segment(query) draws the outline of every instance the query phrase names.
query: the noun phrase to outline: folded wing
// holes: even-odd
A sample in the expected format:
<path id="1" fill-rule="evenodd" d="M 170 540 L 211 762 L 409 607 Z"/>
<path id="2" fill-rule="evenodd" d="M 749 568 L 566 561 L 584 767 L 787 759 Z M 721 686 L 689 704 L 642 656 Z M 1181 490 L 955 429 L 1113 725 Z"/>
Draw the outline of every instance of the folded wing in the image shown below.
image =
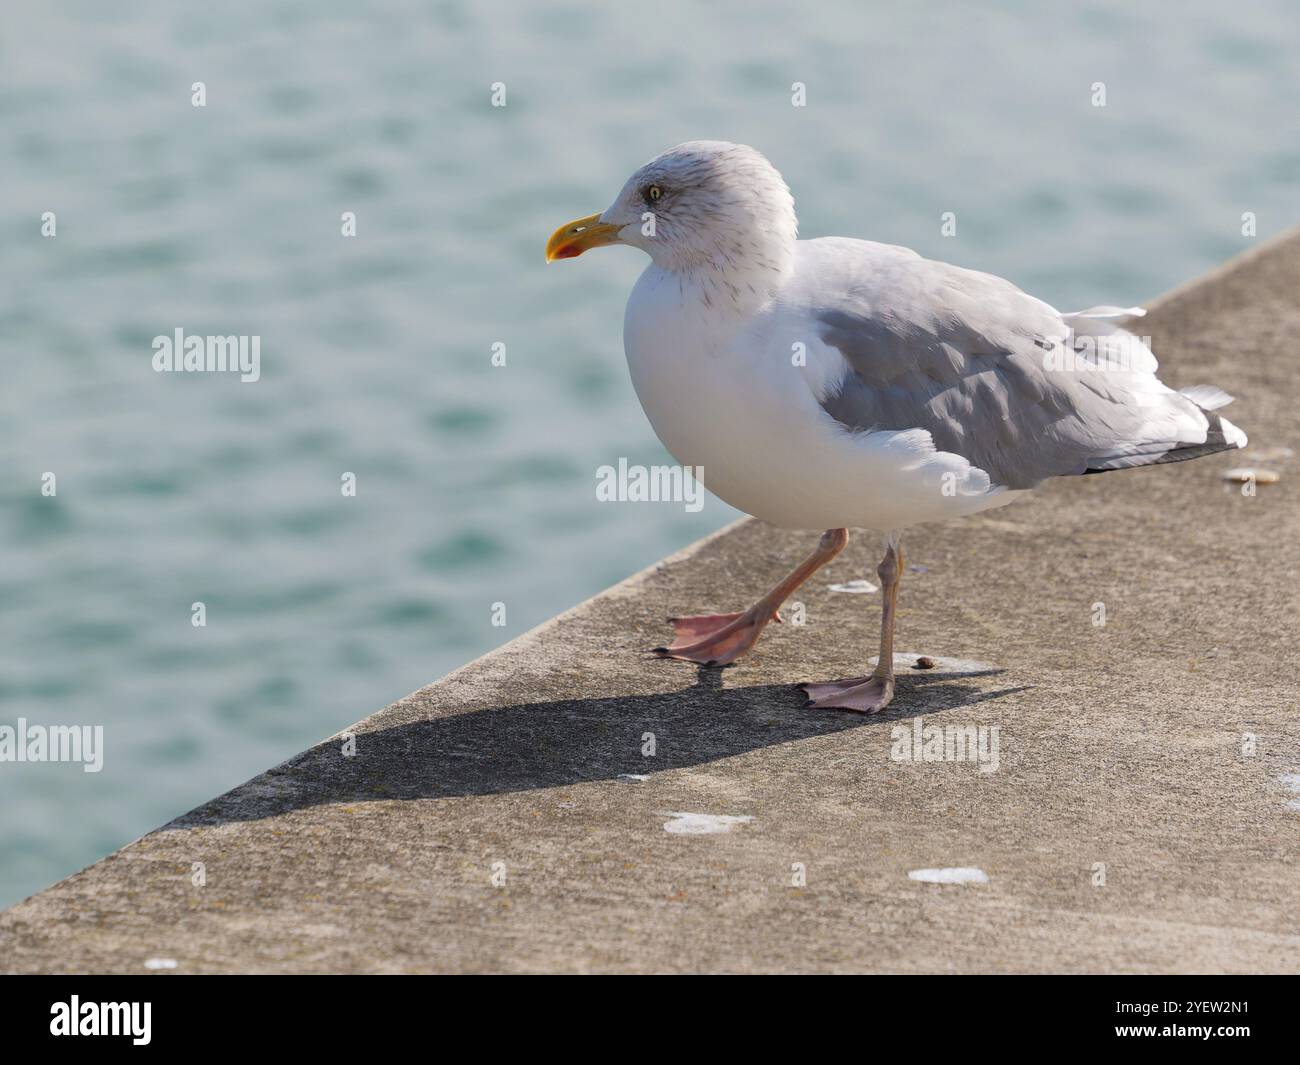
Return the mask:
<path id="1" fill-rule="evenodd" d="M 848 431 L 924 429 L 938 450 L 960 454 L 997 484 L 1016 489 L 1030 488 L 1048 477 L 1089 473 L 1180 460 L 1246 445 L 1241 431 L 1213 411 L 1232 398 L 1212 385 L 1173 391 L 1156 378 L 1157 363 L 1149 348 L 1115 322 L 1134 311 L 1106 306 L 1064 315 L 998 277 L 922 258 L 904 249 L 858 241 L 833 239 L 806 242 L 810 274 L 817 282 L 807 290 L 808 312 L 821 340 L 843 356 L 843 373 L 830 375 L 820 405 Z"/>

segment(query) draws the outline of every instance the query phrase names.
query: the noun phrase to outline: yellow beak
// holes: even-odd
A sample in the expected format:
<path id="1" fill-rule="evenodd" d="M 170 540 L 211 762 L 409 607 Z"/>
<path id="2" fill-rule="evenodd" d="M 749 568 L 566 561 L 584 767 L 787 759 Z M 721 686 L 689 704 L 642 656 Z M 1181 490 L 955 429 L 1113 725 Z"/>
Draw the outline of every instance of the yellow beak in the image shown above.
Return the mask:
<path id="1" fill-rule="evenodd" d="M 546 261 L 575 257 L 592 248 L 617 243 L 621 226 L 599 222 L 600 214 L 595 214 L 565 224 L 553 233 L 546 246 Z"/>

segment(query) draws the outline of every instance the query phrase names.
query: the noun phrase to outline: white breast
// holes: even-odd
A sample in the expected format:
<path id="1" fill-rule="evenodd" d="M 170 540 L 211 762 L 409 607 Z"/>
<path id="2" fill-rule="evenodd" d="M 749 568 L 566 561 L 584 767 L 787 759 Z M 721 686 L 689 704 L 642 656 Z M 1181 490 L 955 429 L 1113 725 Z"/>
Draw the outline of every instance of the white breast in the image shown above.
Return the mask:
<path id="1" fill-rule="evenodd" d="M 987 482 L 959 456 L 935 452 L 928 434 L 921 430 L 849 434 L 822 410 L 817 397 L 844 368 L 840 353 L 823 345 L 805 318 L 774 303 L 754 313 L 732 312 L 716 303 L 706 307 L 699 293 L 674 275 L 651 265 L 631 292 L 625 316 L 624 343 L 633 386 L 657 436 L 680 464 L 701 467 L 706 488 L 733 506 L 779 527 L 815 530 L 840 527 L 898 529 L 923 521 L 940 520 L 1008 503 L 1021 493 L 987 489 Z"/>

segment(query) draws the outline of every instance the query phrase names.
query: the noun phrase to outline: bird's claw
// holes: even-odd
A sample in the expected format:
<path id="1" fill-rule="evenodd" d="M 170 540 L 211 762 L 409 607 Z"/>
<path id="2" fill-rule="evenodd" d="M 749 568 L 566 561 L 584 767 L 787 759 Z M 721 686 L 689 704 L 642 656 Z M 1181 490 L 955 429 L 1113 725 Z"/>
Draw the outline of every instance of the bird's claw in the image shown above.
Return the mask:
<path id="1" fill-rule="evenodd" d="M 804 709 L 837 709 L 866 714 L 877 713 L 886 708 L 892 700 L 895 688 L 894 677 L 880 677 L 875 675 L 827 683 L 806 683 L 799 685 L 808 698 Z"/>
<path id="2" fill-rule="evenodd" d="M 669 646 L 653 648 L 652 653 L 660 657 L 693 662 L 708 667 L 728 665 L 751 649 L 769 620 L 782 621 L 775 610 L 760 622 L 758 613 L 751 610 L 727 614 L 674 617 L 669 619 L 675 630 L 675 640 Z"/>

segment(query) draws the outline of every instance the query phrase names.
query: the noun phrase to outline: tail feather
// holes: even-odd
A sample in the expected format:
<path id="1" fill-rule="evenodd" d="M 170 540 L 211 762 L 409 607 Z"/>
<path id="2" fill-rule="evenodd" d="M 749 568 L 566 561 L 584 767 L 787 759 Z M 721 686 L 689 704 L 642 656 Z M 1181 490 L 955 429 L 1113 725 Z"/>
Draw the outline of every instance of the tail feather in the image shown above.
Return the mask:
<path id="1" fill-rule="evenodd" d="M 1232 402 L 1232 397 L 1221 389 L 1205 384 L 1182 389 L 1179 394 L 1196 404 L 1208 421 L 1206 437 L 1202 443 L 1154 442 L 1140 453 L 1111 457 L 1091 464 L 1084 472 L 1089 474 L 1127 468 L 1184 461 L 1229 450 L 1244 448 L 1249 444 L 1246 434 L 1231 421 L 1213 411 Z"/>

